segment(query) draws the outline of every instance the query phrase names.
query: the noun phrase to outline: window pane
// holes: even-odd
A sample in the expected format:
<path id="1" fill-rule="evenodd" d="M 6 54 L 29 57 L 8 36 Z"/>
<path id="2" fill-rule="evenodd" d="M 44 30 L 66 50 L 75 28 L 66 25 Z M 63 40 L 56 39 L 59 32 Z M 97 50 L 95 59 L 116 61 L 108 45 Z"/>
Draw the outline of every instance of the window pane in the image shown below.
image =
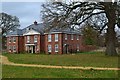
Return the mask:
<path id="1" fill-rule="evenodd" d="M 55 34 L 55 41 L 58 41 L 58 34 Z"/>
<path id="2" fill-rule="evenodd" d="M 58 52 L 58 44 L 55 44 L 55 52 Z"/>
<path id="3" fill-rule="evenodd" d="M 71 34 L 71 40 L 73 40 L 73 34 Z"/>
<path id="4" fill-rule="evenodd" d="M 13 46 L 13 52 L 16 52 L 16 46 Z"/>
<path id="5" fill-rule="evenodd" d="M 48 45 L 48 52 L 51 52 L 51 45 Z"/>
<path id="6" fill-rule="evenodd" d="M 11 37 L 9 37 L 9 42 L 12 42 Z"/>
<path id="7" fill-rule="evenodd" d="M 77 43 L 77 51 L 79 51 L 79 45 Z"/>
<path id="8" fill-rule="evenodd" d="M 13 37 L 13 42 L 16 42 L 16 37 Z"/>
<path id="9" fill-rule="evenodd" d="M 27 41 L 29 44 L 30 40 L 30 36 L 27 36 Z"/>
<path id="10" fill-rule="evenodd" d="M 65 34 L 65 40 L 67 40 L 67 34 Z"/>
<path id="11" fill-rule="evenodd" d="M 77 35 L 77 40 L 79 40 L 79 35 Z"/>
<path id="12" fill-rule="evenodd" d="M 37 36 L 35 34 L 34 38 L 34 42 L 37 42 Z"/>
<path id="13" fill-rule="evenodd" d="M 49 33 L 48 38 L 48 42 L 51 42 L 51 35 Z"/>

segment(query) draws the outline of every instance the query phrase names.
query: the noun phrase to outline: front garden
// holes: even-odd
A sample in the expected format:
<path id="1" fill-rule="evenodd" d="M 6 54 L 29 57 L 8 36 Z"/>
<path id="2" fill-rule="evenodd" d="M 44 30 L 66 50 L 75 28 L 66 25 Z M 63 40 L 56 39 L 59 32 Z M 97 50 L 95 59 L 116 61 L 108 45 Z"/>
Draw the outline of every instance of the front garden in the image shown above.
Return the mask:
<path id="1" fill-rule="evenodd" d="M 72 54 L 54 55 L 38 54 L 6 54 L 8 53 L 3 54 L 3 55 L 8 57 L 9 61 L 16 63 L 32 64 L 36 64 L 49 65 L 53 65 L 68 66 L 77 66 L 90 67 L 88 66 L 95 67 L 112 67 L 117 68 L 118 66 L 118 57 L 106 56 L 105 57 L 104 53 L 100 52 L 88 52 L 84 53 Z"/>

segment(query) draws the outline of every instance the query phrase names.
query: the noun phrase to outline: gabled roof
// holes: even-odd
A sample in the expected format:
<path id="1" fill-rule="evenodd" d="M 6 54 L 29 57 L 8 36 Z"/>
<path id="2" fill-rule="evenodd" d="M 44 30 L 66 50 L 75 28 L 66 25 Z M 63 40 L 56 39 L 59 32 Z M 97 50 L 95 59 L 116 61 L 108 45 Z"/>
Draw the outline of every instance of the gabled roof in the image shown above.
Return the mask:
<path id="1" fill-rule="evenodd" d="M 12 32 L 9 32 L 8 31 L 7 36 L 21 36 L 23 34 L 21 29 L 16 29 L 16 30 Z"/>
<path id="2" fill-rule="evenodd" d="M 27 35 L 27 33 L 29 33 L 29 36 L 31 32 L 29 31 L 32 30 L 32 32 L 37 33 L 37 34 L 40 33 L 40 34 L 44 34 L 45 33 L 45 26 L 43 25 L 43 23 L 39 23 L 39 24 L 36 23 L 36 24 L 35 23 L 28 26 L 29 26 L 23 29 L 17 29 L 13 32 L 8 33 L 7 36 L 21 36 L 26 34 Z M 51 30 L 49 30 L 49 32 L 46 32 L 47 34 L 52 34 L 52 33 L 67 33 L 67 34 L 80 34 L 81 33 L 70 28 L 52 28 Z M 29 32 L 30 32 L 30 33 Z"/>
<path id="3" fill-rule="evenodd" d="M 43 23 L 38 23 L 40 24 L 35 25 L 37 24 L 32 24 L 27 27 L 23 29 L 23 33 L 25 33 L 27 30 L 28 28 L 29 30 L 32 29 L 36 31 L 41 33 L 42 35 L 44 32 L 44 28 Z"/>
<path id="4" fill-rule="evenodd" d="M 22 35 L 30 35 L 41 34 L 39 32 L 33 29 L 31 29 L 27 31 Z"/>
<path id="5" fill-rule="evenodd" d="M 47 31 L 48 34 L 57 33 L 61 33 L 74 34 L 79 34 L 81 33 L 73 29 L 69 28 L 62 28 L 56 29 L 58 28 L 55 28 L 51 29 L 48 33 Z"/>
<path id="6" fill-rule="evenodd" d="M 23 29 L 16 29 L 15 31 L 7 33 L 7 36 L 20 36 L 24 34 L 30 30 L 32 29 L 33 30 L 40 33 L 40 34 L 44 34 L 44 28 L 43 23 L 38 23 L 40 24 L 32 24 L 27 27 Z"/>

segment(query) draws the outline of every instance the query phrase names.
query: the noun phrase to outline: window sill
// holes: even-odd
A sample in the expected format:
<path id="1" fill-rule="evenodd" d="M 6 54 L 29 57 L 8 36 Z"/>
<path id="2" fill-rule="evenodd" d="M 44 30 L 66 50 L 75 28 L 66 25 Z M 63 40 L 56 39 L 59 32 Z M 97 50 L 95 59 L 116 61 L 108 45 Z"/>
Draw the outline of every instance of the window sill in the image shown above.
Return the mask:
<path id="1" fill-rule="evenodd" d="M 57 42 L 59 41 L 54 41 Z"/>

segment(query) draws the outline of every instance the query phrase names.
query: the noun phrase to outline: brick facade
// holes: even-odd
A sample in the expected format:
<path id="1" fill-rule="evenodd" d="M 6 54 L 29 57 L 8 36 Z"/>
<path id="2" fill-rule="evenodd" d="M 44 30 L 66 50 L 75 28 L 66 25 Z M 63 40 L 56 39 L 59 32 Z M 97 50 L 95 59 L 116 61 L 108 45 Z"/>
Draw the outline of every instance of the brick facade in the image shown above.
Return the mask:
<path id="1" fill-rule="evenodd" d="M 9 35 L 7 37 L 7 51 L 11 53 L 15 52 L 16 53 L 26 52 L 31 53 L 38 53 L 55 54 L 61 54 L 74 53 L 84 51 L 88 51 L 93 49 L 96 47 L 91 46 L 87 46 L 83 44 L 82 39 L 83 39 L 81 35 L 80 34 L 73 31 L 73 32 L 70 30 L 69 29 L 65 31 L 53 31 L 53 32 L 51 31 L 47 33 L 46 33 L 43 31 L 44 27 L 39 27 L 43 24 L 37 24 L 35 21 L 35 23 L 22 30 L 17 30 Z"/>
<path id="2" fill-rule="evenodd" d="M 16 52 L 14 53 L 18 53 L 24 51 L 24 37 L 22 36 L 11 36 L 7 37 L 7 51 L 11 53 Z M 15 42 L 14 40 L 15 38 Z M 10 42 L 10 40 L 11 40 L 11 41 Z"/>
<path id="3" fill-rule="evenodd" d="M 81 36 L 76 34 L 72 34 L 58 33 L 58 37 L 59 35 L 58 40 L 56 43 L 55 38 L 55 34 L 51 34 L 51 42 L 48 41 L 48 34 L 45 35 L 45 52 L 48 53 L 48 45 L 51 45 L 52 49 L 51 54 L 61 54 L 68 53 L 79 52 L 81 48 L 82 44 L 81 40 Z M 58 52 L 55 52 L 55 44 L 58 44 Z M 71 35 L 73 35 L 73 40 L 71 40 Z M 67 35 L 67 40 L 65 39 L 65 35 Z M 78 35 L 78 39 L 77 37 Z M 68 48 L 68 52 L 67 50 Z"/>

